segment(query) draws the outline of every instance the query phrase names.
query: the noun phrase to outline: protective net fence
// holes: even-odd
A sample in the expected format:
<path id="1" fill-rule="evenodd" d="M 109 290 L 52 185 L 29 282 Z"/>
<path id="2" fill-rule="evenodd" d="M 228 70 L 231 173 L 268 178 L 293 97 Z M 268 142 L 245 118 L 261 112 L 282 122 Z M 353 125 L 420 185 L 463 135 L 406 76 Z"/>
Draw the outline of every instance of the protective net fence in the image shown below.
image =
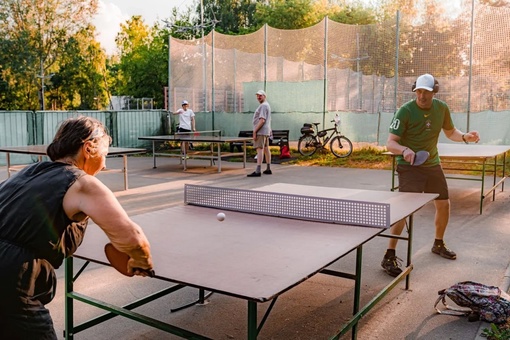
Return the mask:
<path id="1" fill-rule="evenodd" d="M 286 113 L 364 112 L 369 113 L 392 112 L 414 96 L 410 88 L 418 75 L 425 73 L 432 73 L 440 83 L 440 90 L 436 97 L 450 104 L 452 112 L 509 111 L 510 101 L 510 58 L 506 52 L 510 43 L 509 26 L 510 8 L 497 8 L 484 5 L 476 5 L 473 12 L 467 3 L 457 16 L 447 22 L 432 19 L 423 24 L 412 24 L 399 16 L 390 21 L 374 25 L 346 25 L 327 19 L 309 28 L 294 30 L 281 30 L 266 26 L 253 33 L 240 36 L 231 36 L 213 32 L 201 39 L 190 41 L 170 39 L 170 111 L 178 108 L 182 99 L 187 98 L 195 112 L 229 112 L 233 113 L 252 112 L 257 103 L 254 94 L 258 89 L 265 89 L 270 95 L 273 112 Z"/>

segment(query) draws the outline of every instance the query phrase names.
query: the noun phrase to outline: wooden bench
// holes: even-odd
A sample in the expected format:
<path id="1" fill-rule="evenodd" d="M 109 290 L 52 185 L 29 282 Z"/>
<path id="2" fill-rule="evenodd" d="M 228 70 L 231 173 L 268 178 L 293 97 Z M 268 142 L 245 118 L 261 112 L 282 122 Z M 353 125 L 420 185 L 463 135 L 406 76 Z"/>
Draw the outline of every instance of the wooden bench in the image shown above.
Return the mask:
<path id="1" fill-rule="evenodd" d="M 289 130 L 272 130 L 273 139 L 269 139 L 269 146 L 278 146 L 282 147 L 284 145 L 289 145 Z M 234 148 L 238 148 L 237 149 L 240 153 L 242 150 L 243 143 L 232 142 L 230 145 L 230 152 L 234 152 Z M 250 130 L 241 130 L 238 135 L 238 137 L 252 137 L 254 131 Z M 252 143 L 246 143 L 247 146 L 252 146 Z"/>

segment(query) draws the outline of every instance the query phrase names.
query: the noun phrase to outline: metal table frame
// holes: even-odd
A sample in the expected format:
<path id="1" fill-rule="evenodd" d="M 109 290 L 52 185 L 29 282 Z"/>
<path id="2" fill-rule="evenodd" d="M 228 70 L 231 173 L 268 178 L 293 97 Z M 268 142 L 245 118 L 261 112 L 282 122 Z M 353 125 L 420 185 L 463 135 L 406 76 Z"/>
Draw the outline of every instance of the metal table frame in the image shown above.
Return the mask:
<path id="1" fill-rule="evenodd" d="M 47 156 L 46 150 L 48 146 L 44 145 L 31 145 L 27 146 L 16 146 L 0 147 L 0 152 L 6 152 L 6 158 L 7 176 L 10 177 L 12 171 L 16 171 L 17 169 L 11 166 L 11 162 L 10 153 L 19 154 L 32 155 L 37 156 L 39 162 L 42 161 L 43 156 Z M 119 156 L 119 155 L 123 157 L 123 168 L 119 170 L 123 172 L 124 178 L 124 190 L 128 190 L 128 167 L 127 156 L 129 155 L 146 153 L 146 150 L 141 148 L 132 148 L 110 147 L 107 157 L 115 156 Z"/>
<path id="2" fill-rule="evenodd" d="M 176 135 L 146 136 L 137 137 L 140 140 L 147 140 L 152 142 L 153 168 L 157 168 L 156 163 L 156 156 L 179 157 L 183 166 L 183 170 L 187 170 L 187 164 L 188 158 L 199 159 L 209 159 L 212 167 L 215 161 L 217 161 L 217 171 L 221 173 L 222 158 L 236 156 L 243 156 L 243 168 L 246 168 L 246 145 L 253 140 L 252 138 L 242 137 L 207 136 L 203 135 L 195 136 L 174 134 Z M 184 149 L 184 152 L 179 151 L 178 153 L 160 153 L 156 152 L 156 143 L 162 143 L 164 142 L 179 142 L 202 143 L 210 143 L 210 151 L 206 154 L 202 152 L 190 152 Z M 242 143 L 243 145 L 243 152 L 222 152 L 221 149 L 222 144 L 229 143 L 233 143 L 231 142 Z M 214 145 L 216 145 L 216 152 L 214 149 Z"/>
<path id="3" fill-rule="evenodd" d="M 207 337 L 158 320 L 131 310 L 135 308 L 177 291 L 186 286 L 197 288 L 200 293 L 196 303 L 204 302 L 204 292 L 208 291 L 243 299 L 247 301 L 247 339 L 251 340 L 257 338 L 279 296 L 283 293 L 318 273 L 354 280 L 354 297 L 352 311 L 353 315 L 347 323 L 343 324 L 337 333 L 332 336 L 336 339 L 352 330 L 352 339 L 357 339 L 358 322 L 366 314 L 385 296 L 405 278 L 406 282 L 405 289 L 409 289 L 410 283 L 410 273 L 413 268 L 412 257 L 413 213 L 427 203 L 434 199 L 438 195 L 432 194 L 399 193 L 399 201 L 395 202 L 395 209 L 392 213 L 392 224 L 403 218 L 408 218 L 408 237 L 397 236 L 385 234 L 385 228 L 365 228 L 363 235 L 363 240 L 350 248 L 338 251 L 333 262 L 324 263 L 310 275 L 295 282 L 283 290 L 275 291 L 263 298 L 250 298 L 234 291 L 230 292 L 222 289 L 215 290 L 209 286 L 202 286 L 198 283 L 187 282 L 183 279 L 159 276 L 155 278 L 174 284 L 148 296 L 123 306 L 117 306 L 74 291 L 74 283 L 90 262 L 109 265 L 103 256 L 95 251 L 88 250 L 94 256 L 85 256 L 79 252 L 74 256 L 87 262 L 74 274 L 73 257 L 67 258 L 65 262 L 65 292 L 66 298 L 65 339 L 73 339 L 74 334 L 119 315 L 184 338 L 203 339 L 209 339 Z M 392 237 L 407 241 L 407 263 L 401 274 L 395 278 L 372 298 L 365 306 L 361 306 L 361 290 L 363 245 L 377 236 Z M 107 311 L 107 313 L 78 325 L 74 325 L 73 300 L 77 300 Z M 329 269 L 329 265 L 344 257 L 354 251 L 356 252 L 356 261 L 354 273 L 343 272 Z M 160 214 L 167 216 L 165 210 L 140 215 L 133 217 L 140 219 L 139 224 L 149 220 L 154 222 L 149 215 Z M 261 320 L 257 320 L 257 311 L 259 303 L 270 302 Z M 157 223 L 152 223 L 150 229 L 145 229 L 147 233 L 157 235 L 162 225 Z M 397 207 L 398 203 L 406 201 L 410 204 L 409 208 L 403 208 Z M 94 237 L 95 247 L 102 242 Z M 198 216 L 187 211 L 186 216 Z M 354 191 L 346 188 L 344 191 L 351 193 Z M 268 186 L 268 191 L 273 187 Z M 342 224 L 337 226 L 342 229 Z M 343 189 L 335 189 L 336 192 Z"/>

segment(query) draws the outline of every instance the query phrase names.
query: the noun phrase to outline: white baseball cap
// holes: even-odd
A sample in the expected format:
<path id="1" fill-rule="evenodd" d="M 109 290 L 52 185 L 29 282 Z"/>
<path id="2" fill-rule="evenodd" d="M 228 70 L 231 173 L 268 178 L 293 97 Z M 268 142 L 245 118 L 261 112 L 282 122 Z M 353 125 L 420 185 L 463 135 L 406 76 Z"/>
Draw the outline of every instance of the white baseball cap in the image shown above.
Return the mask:
<path id="1" fill-rule="evenodd" d="M 434 90 L 435 81 L 433 76 L 429 74 L 424 74 L 420 76 L 419 76 L 416 81 L 416 85 L 414 89 L 413 88 L 413 92 L 419 89 L 425 89 L 425 90 L 433 92 Z"/>
<path id="2" fill-rule="evenodd" d="M 184 100 L 183 100 L 181 104 L 181 106 L 184 105 L 188 105 L 189 104 L 188 101 Z"/>
<path id="3" fill-rule="evenodd" d="M 266 96 L 266 93 L 262 90 L 260 90 L 256 92 L 256 95 L 261 95 Z"/>

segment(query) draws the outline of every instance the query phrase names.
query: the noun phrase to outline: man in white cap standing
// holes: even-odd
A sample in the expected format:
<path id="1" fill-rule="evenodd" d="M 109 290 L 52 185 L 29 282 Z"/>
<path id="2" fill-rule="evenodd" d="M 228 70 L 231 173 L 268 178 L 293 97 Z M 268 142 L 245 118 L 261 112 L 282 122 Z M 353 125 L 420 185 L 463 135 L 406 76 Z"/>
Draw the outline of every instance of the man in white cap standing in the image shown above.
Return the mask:
<path id="1" fill-rule="evenodd" d="M 443 131 L 446 137 L 453 141 L 466 143 L 479 141 L 480 137 L 477 131 L 463 133 L 454 126 L 448 105 L 444 102 L 433 97 L 439 90 L 439 84 L 431 74 L 425 74 L 418 77 L 411 90 L 416 93 L 416 98 L 402 105 L 395 114 L 389 128 L 389 134 L 387 142 L 387 149 L 397 155 L 397 169 L 400 192 L 416 192 L 435 193 L 440 195 L 434 201 L 436 211 L 435 216 L 435 240 L 431 252 L 447 259 L 456 260 L 456 253 L 448 248 L 443 240 L 450 214 L 450 204 L 447 183 L 440 162 L 437 145 L 440 132 Z M 402 273 L 400 266 L 402 260 L 396 256 L 395 251 L 398 239 L 391 238 L 385 255 L 381 264 L 386 273 L 395 277 Z M 414 166 L 415 153 L 421 150 L 429 151 L 430 156 L 422 165 Z M 390 233 L 394 235 L 400 235 L 405 225 L 406 220 L 401 220 L 391 227 Z"/>
<path id="2" fill-rule="evenodd" d="M 177 132 L 183 133 L 196 132 L 195 123 L 195 115 L 193 111 L 189 107 L 189 101 L 183 100 L 181 104 L 181 108 L 174 112 L 174 115 L 179 115 L 179 127 Z M 184 142 L 181 146 L 182 151 L 184 154 L 184 150 L 188 151 L 190 142 Z"/>
<path id="3" fill-rule="evenodd" d="M 266 94 L 263 90 L 259 90 L 255 94 L 260 105 L 258 107 L 255 111 L 253 118 L 253 145 L 257 151 L 257 168 L 253 173 L 246 175 L 249 177 L 261 177 L 261 167 L 265 155 L 267 167 L 263 174 L 273 174 L 270 168 L 271 160 L 271 155 L 269 147 L 269 138 L 271 135 L 271 109 L 269 104 L 266 99 Z"/>

